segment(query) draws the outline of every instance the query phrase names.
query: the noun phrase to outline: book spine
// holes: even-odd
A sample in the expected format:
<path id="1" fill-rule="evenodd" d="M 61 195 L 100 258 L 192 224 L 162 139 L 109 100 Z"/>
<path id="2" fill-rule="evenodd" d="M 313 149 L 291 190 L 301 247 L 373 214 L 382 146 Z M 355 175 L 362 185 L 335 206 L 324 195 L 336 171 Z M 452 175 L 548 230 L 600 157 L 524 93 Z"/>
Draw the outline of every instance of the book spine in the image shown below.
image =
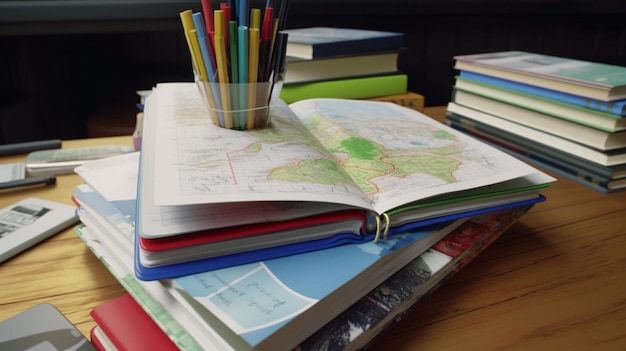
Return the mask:
<path id="1" fill-rule="evenodd" d="M 356 99 L 363 99 L 401 94 L 406 93 L 408 84 L 408 78 L 406 74 L 394 74 L 388 75 L 374 76 L 350 79 L 342 79 L 300 84 L 288 85 L 284 85 L 279 97 L 287 103 L 313 98 L 333 98 Z"/>
<path id="2" fill-rule="evenodd" d="M 393 95 L 374 98 L 368 100 L 391 102 L 401 106 L 407 107 L 415 110 L 419 112 L 423 112 L 425 104 L 425 98 L 421 95 L 410 91 L 403 94 L 399 94 Z"/>
<path id="3" fill-rule="evenodd" d="M 587 98 L 540 87 L 534 86 L 476 73 L 468 71 L 460 71 L 460 77 L 480 83 L 483 83 L 516 91 L 539 97 L 541 97 L 590 109 L 595 111 L 609 113 L 619 117 L 626 116 L 626 100 L 609 102 Z"/>

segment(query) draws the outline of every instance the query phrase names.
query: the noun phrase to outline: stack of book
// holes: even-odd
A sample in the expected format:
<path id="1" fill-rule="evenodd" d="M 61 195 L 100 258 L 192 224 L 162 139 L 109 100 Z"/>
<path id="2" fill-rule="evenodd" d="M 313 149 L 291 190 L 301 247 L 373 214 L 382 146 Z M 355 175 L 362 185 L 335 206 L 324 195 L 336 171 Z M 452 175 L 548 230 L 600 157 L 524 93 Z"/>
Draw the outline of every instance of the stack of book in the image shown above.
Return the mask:
<path id="1" fill-rule="evenodd" d="M 280 96 L 285 102 L 289 103 L 304 99 L 321 97 L 359 99 L 404 94 L 407 90 L 407 75 L 398 70 L 398 59 L 404 44 L 404 33 L 346 28 L 320 27 L 310 27 L 285 30 L 288 35 L 286 52 L 287 62 L 284 83 Z"/>
<path id="2" fill-rule="evenodd" d="M 447 276 L 463 265 L 533 205 L 546 199 L 540 194 L 554 179 L 531 166 L 433 120 L 412 109 L 385 102 L 335 99 L 309 99 L 287 105 L 279 100 L 272 105 L 271 128 L 242 132 L 216 127 L 207 116 L 197 88 L 193 83 L 159 83 L 146 100 L 141 152 L 87 162 L 75 170 L 86 181 L 75 189 L 74 197 L 83 226 L 76 231 L 156 325 L 179 349 L 244 350 L 290 350 L 297 347 L 313 349 L 322 342 L 350 347 L 364 344 Z M 115 340 L 112 331 L 96 328 L 96 338 Z M 368 307 L 380 301 L 376 311 Z M 353 322 L 362 333 L 354 333 Z"/>
<path id="3" fill-rule="evenodd" d="M 455 56 L 455 68 L 460 71 L 454 86 L 452 99 L 447 108 L 446 120 L 449 125 L 499 147 L 513 155 L 580 182 L 602 192 L 611 192 L 626 189 L 626 67 L 598 63 L 517 51 Z"/>

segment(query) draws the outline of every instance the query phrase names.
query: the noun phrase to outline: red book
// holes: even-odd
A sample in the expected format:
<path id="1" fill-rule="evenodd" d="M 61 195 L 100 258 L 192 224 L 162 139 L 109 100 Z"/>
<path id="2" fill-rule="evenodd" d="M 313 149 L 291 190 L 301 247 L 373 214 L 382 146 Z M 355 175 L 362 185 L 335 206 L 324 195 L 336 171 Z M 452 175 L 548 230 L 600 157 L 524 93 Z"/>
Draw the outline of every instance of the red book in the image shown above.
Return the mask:
<path id="1" fill-rule="evenodd" d="M 114 346 L 120 351 L 152 351 L 156 350 L 165 351 L 178 351 L 179 349 L 149 316 L 136 302 L 131 295 L 125 294 L 93 309 L 90 314 L 97 324 L 100 329 Z M 92 343 L 100 350 L 106 350 L 105 343 L 95 336 L 95 326 L 91 333 Z"/>

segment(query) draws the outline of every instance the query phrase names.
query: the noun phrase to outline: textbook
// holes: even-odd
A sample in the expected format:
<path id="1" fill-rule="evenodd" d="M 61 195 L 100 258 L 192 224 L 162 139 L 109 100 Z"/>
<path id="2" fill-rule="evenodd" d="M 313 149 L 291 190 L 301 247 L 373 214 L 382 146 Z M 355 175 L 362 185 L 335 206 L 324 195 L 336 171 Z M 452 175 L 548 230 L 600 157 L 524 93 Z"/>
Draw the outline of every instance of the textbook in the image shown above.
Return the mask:
<path id="1" fill-rule="evenodd" d="M 547 147 L 543 146 L 534 147 L 528 143 L 521 142 L 520 138 L 509 139 L 501 132 L 490 133 L 485 131 L 490 130 L 487 126 L 483 126 L 478 122 L 473 121 L 468 123 L 466 119 L 449 111 L 445 119 L 451 127 L 464 132 L 497 147 L 522 160 L 542 167 L 597 190 L 606 193 L 626 189 L 626 165 L 602 168 L 601 166 L 589 167 L 584 163 L 578 162 L 572 157 L 559 157 L 558 153 L 551 153 Z"/>
<path id="2" fill-rule="evenodd" d="M 545 118 L 557 118 L 600 130 L 611 133 L 626 130 L 626 119 L 616 115 L 580 106 L 549 99 L 544 97 L 525 93 L 522 91 L 511 89 L 502 86 L 466 78 L 462 74 L 455 82 L 454 89 L 461 90 L 512 105 L 545 114 Z"/>
<path id="3" fill-rule="evenodd" d="M 175 264 L 234 255 L 252 260 L 246 253 L 264 251 L 267 258 L 353 242 L 376 240 L 416 227 L 467 215 L 476 210 L 488 211 L 500 206 L 512 206 L 521 201 L 540 201 L 538 190 L 547 187 L 554 179 L 505 153 L 481 143 L 414 110 L 386 102 L 331 99 L 310 99 L 288 105 L 277 99 L 272 106 L 271 128 L 242 132 L 216 127 L 208 119 L 196 88 L 192 83 L 158 84 L 148 99 L 145 110 L 144 133 L 139 165 L 137 229 L 140 267 L 149 268 L 170 265 L 170 275 L 180 271 Z"/>
<path id="4" fill-rule="evenodd" d="M 626 148 L 626 130 L 611 132 L 606 131 L 563 119 L 557 118 L 529 109 L 468 92 L 456 88 L 453 94 L 452 101 L 464 106 L 482 111 L 490 114 L 531 128 L 549 133 L 562 138 L 570 140 L 601 151 L 605 151 Z"/>
<path id="5" fill-rule="evenodd" d="M 311 82 L 287 84 L 283 85 L 280 94 L 280 99 L 287 103 L 292 103 L 301 100 L 316 98 L 366 99 L 406 93 L 408 85 L 408 75 L 401 73 L 395 73 L 393 74 L 384 74 L 369 76 L 345 78 Z"/>
<path id="6" fill-rule="evenodd" d="M 565 153 L 597 164 L 603 166 L 614 166 L 626 164 L 626 148 L 607 151 L 603 151 L 569 140 L 535 129 L 474 109 L 452 102 L 447 104 L 447 111 L 457 114 L 471 120 L 480 122 L 482 125 L 486 125 L 496 129 L 503 133 L 507 132 L 524 138 L 532 141 L 540 145 L 545 145 L 555 149 L 560 150 Z"/>
<path id="7" fill-rule="evenodd" d="M 310 60 L 291 58 L 287 57 L 287 68 L 285 73 L 284 84 L 290 84 L 348 78 L 398 73 L 397 62 L 400 51 L 387 52 L 349 56 L 335 57 Z"/>
<path id="8" fill-rule="evenodd" d="M 377 52 L 400 49 L 404 44 L 404 34 L 399 32 L 393 32 L 346 28 L 322 27 L 309 27 L 303 28 L 290 29 L 282 31 L 288 34 L 286 52 L 286 56 L 308 59 L 315 59 L 323 57 L 327 57 L 344 56 L 357 54 Z"/>
<path id="9" fill-rule="evenodd" d="M 626 99 L 626 67 L 539 54 L 519 51 L 499 52 L 454 56 L 456 70 L 468 71 L 537 86 L 558 91 L 604 101 L 612 101 Z"/>
<path id="10" fill-rule="evenodd" d="M 118 351 L 152 351 L 156 350 L 165 351 L 169 350 L 174 351 L 179 350 L 173 342 L 168 337 L 132 297 L 129 293 L 120 296 L 95 307 L 90 313 L 97 325 L 92 328 L 91 335 L 92 342 L 102 351 L 107 350 L 103 347 L 99 347 L 100 344 L 113 345 Z M 95 338 L 98 342 L 94 343 Z"/>
<path id="11" fill-rule="evenodd" d="M 78 187 L 83 192 L 92 192 L 92 196 L 77 196 L 79 207 L 79 216 L 85 226 L 77 228 L 80 236 L 144 308 L 150 304 L 152 313 L 154 298 L 160 303 L 159 314 L 163 314 L 163 309 L 176 310 L 173 318 L 158 323 L 162 328 L 176 322 L 182 306 L 184 322 L 178 322 L 173 326 L 184 326 L 185 338 L 175 337 L 175 344 L 189 344 L 192 349 L 198 344 L 205 349 L 217 349 L 217 345 L 228 345 L 235 350 L 269 350 L 290 349 L 339 313 L 345 308 L 430 247 L 464 222 L 465 218 L 403 233 L 377 242 L 341 246 L 221 269 L 198 273 L 165 281 L 140 281 L 133 274 L 133 242 L 135 238 L 127 217 L 116 210 L 86 184 Z M 193 342 L 187 340 L 193 334 Z"/>
<path id="12" fill-rule="evenodd" d="M 626 116 L 626 99 L 608 102 L 575 95 L 522 83 L 467 71 L 460 71 L 460 77 L 466 80 L 507 89 L 513 91 L 520 93 L 554 102 L 560 102 L 564 104 L 576 106 L 591 111 L 596 111 L 610 114 L 614 117 L 622 117 Z"/>

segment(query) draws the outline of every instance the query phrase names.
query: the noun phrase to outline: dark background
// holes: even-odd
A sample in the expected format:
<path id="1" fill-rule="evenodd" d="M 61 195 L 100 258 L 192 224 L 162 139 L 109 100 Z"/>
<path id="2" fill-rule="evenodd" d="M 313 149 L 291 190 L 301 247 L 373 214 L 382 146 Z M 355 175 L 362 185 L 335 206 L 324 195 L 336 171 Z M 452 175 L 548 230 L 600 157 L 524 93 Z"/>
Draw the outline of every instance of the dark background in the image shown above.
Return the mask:
<path id="1" fill-rule="evenodd" d="M 148 89 L 160 81 L 192 81 L 190 58 L 181 29 L 179 12 L 187 9 L 200 10 L 200 0 L 79 0 L 8 1 L 0 0 L 0 143 L 56 138 L 71 139 L 88 137 L 87 122 L 97 114 L 113 115 L 134 121 L 138 97 L 134 91 Z M 453 55 L 493 51 L 520 50 L 626 66 L 626 1 L 456 0 L 388 0 L 384 1 L 352 0 L 291 0 L 287 27 L 330 26 L 396 31 L 405 33 L 406 47 L 399 60 L 399 68 L 409 74 L 409 89 L 426 96 L 426 106 L 443 105 L 449 101 L 454 78 Z"/>

